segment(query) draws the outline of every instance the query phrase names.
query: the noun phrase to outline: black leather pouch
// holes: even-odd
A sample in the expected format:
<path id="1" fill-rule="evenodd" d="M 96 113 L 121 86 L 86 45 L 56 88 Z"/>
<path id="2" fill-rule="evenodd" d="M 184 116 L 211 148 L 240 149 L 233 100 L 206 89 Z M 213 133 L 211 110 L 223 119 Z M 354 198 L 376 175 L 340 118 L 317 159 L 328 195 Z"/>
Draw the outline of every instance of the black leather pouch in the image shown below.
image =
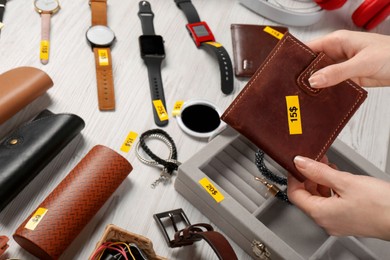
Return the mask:
<path id="1" fill-rule="evenodd" d="M 43 110 L 36 118 L 20 127 L 4 138 L 0 144 L 0 211 L 2 211 L 7 205 L 29 182 L 35 178 L 38 174 L 72 139 L 78 135 L 85 125 L 84 121 L 79 116 L 72 114 L 54 114 L 48 110 Z"/>

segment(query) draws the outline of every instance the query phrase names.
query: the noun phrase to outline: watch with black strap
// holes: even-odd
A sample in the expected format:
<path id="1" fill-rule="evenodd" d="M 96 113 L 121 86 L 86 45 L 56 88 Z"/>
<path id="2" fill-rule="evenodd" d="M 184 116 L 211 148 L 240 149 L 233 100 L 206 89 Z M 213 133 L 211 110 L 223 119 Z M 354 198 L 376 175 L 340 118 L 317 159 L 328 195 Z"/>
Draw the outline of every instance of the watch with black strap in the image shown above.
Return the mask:
<path id="1" fill-rule="evenodd" d="M 139 10 L 138 15 L 141 21 L 143 35 L 139 36 L 139 41 L 141 56 L 147 66 L 152 104 L 155 124 L 160 127 L 168 125 L 168 115 L 166 111 L 166 105 L 162 80 L 161 73 L 161 66 L 162 62 L 165 57 L 164 43 L 162 36 L 155 34 L 153 23 L 154 14 L 151 9 L 151 4 L 147 1 L 139 1 Z"/>
<path id="2" fill-rule="evenodd" d="M 200 47 L 215 53 L 218 59 L 219 66 L 220 70 L 221 82 L 221 89 L 224 94 L 228 94 L 232 93 L 234 88 L 233 73 L 233 68 L 231 60 L 228 53 L 224 47 L 220 43 L 216 42 L 213 34 L 206 22 L 200 20 L 200 18 L 194 6 L 190 0 L 174 0 L 176 4 L 184 13 L 187 18 L 188 22 L 186 27 L 193 39 L 195 43 L 198 48 Z"/>
<path id="3" fill-rule="evenodd" d="M 98 95 L 99 109 L 103 111 L 108 110 L 115 110 L 115 102 L 114 85 L 112 68 L 111 47 L 115 41 L 115 34 L 107 25 L 107 0 L 91 0 L 90 4 L 92 15 L 91 14 L 92 26 L 87 30 L 86 34 L 87 40 L 93 50 L 95 59 L 96 73 Z"/>
<path id="4" fill-rule="evenodd" d="M 7 1 L 8 0 L 0 0 L 0 33 L 3 26 L 4 26 L 3 22 L 4 12 L 5 14 L 5 9 Z"/>
<path id="5" fill-rule="evenodd" d="M 154 214 L 154 218 L 157 222 L 162 230 L 167 243 L 169 247 L 174 248 L 184 246 L 191 245 L 195 242 L 202 240 L 202 239 L 206 241 L 221 260 L 234 260 L 238 259 L 232 247 L 226 238 L 220 233 L 214 230 L 212 226 L 206 223 L 202 223 L 191 225 L 186 215 L 182 209 L 176 209 L 170 211 Z M 169 235 L 167 229 L 172 230 L 172 227 L 175 232 L 173 236 Z M 185 227 L 179 231 L 178 227 L 184 225 Z"/>

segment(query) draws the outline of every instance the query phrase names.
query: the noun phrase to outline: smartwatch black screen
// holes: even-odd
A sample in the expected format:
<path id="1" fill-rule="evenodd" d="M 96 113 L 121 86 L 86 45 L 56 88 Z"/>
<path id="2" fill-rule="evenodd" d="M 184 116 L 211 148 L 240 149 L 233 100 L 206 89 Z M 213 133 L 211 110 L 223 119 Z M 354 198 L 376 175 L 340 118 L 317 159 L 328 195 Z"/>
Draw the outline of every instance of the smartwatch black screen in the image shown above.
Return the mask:
<path id="1" fill-rule="evenodd" d="M 207 105 L 199 104 L 195 104 L 185 108 L 181 113 L 181 118 L 184 125 L 192 131 L 199 133 L 206 133 L 211 132 L 217 129 L 221 123 L 219 114 L 215 109 Z"/>
<path id="2" fill-rule="evenodd" d="M 142 57 L 147 56 L 165 56 L 165 53 L 162 36 L 156 35 L 140 35 L 139 39 L 141 54 Z"/>

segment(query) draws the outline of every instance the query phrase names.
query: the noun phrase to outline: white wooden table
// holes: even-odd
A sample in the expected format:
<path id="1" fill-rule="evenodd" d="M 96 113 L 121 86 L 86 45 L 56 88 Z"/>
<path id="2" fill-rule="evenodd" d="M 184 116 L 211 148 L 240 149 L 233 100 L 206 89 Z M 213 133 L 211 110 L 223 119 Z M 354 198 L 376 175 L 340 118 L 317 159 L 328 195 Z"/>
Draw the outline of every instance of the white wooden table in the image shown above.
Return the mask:
<path id="1" fill-rule="evenodd" d="M 11 238 L 13 233 L 21 223 L 94 145 L 101 144 L 116 150 L 128 159 L 135 169 L 71 245 L 60 259 L 87 259 L 107 224 L 113 223 L 132 232 L 146 236 L 152 240 L 157 253 L 170 259 L 211 259 L 216 257 L 205 242 L 188 247 L 174 249 L 168 248 L 162 235 L 152 216 L 156 213 L 182 207 L 192 223 L 210 222 L 174 189 L 173 185 L 160 185 L 154 190 L 149 186 L 159 175 L 160 169 L 141 164 L 135 156 L 134 147 L 127 154 L 119 150 L 130 130 L 139 133 L 155 128 L 151 107 L 147 71 L 139 53 L 138 38 L 141 34 L 141 25 L 138 16 L 138 1 L 109 0 L 108 23 L 117 35 L 117 42 L 112 51 L 117 108 L 115 112 L 100 112 L 97 107 L 95 71 L 93 54 L 85 39 L 85 33 L 91 23 L 91 14 L 88 0 L 61 1 L 62 9 L 52 19 L 50 63 L 45 66 L 39 62 L 40 17 L 34 10 L 33 1 L 11 0 L 7 4 L 0 40 L 0 73 L 21 66 L 32 66 L 42 69 L 52 77 L 54 85 L 47 94 L 31 104 L 0 127 L 0 138 L 45 108 L 55 113 L 74 113 L 82 117 L 87 123 L 81 137 L 77 138 L 68 146 L 0 213 L 0 235 L 6 235 Z M 150 0 L 155 17 L 154 22 L 156 33 L 162 35 L 165 41 L 166 58 L 163 64 L 162 73 L 168 112 L 172 111 L 175 101 L 198 98 L 209 100 L 224 110 L 245 85 L 245 80 L 235 79 L 235 89 L 232 95 L 223 95 L 220 90 L 219 68 L 215 59 L 202 50 L 197 50 L 185 28 L 186 20 L 183 13 L 176 6 L 173 0 Z M 385 169 L 390 133 L 390 88 L 369 89 L 368 98 L 340 135 L 340 139 L 349 145 L 381 169 Z M 232 57 L 230 23 L 240 23 L 276 25 L 277 24 L 259 16 L 240 5 L 237 0 L 192 0 L 203 20 L 207 21 L 217 40 L 223 44 Z M 338 29 L 361 30 L 353 25 L 350 16 L 361 0 L 348 2 L 342 9 L 326 13 L 319 23 L 306 27 L 290 27 L 290 32 L 304 42 Z M 207 143 L 190 137 L 180 130 L 173 117 L 165 129 L 177 143 L 179 160 L 184 162 Z M 11 239 L 8 254 L 0 258 L 35 259 Z M 372 31 L 390 35 L 390 19 Z M 251 258 L 230 240 L 240 260 Z M 162 156 L 168 152 L 163 145 L 157 144 L 153 149 L 159 149 Z"/>

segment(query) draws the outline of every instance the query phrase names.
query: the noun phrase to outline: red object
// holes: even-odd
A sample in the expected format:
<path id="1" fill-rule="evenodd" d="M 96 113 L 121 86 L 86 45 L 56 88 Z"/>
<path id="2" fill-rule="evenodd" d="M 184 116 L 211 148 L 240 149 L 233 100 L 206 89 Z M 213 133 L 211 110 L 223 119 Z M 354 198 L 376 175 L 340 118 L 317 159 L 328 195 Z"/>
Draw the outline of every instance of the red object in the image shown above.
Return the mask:
<path id="1" fill-rule="evenodd" d="M 7 243 L 8 243 L 9 239 L 8 237 L 4 236 L 0 236 L 0 256 L 6 251 L 9 246 Z"/>
<path id="2" fill-rule="evenodd" d="M 366 0 L 355 10 L 352 16 L 352 20 L 357 26 L 362 27 L 368 30 L 370 30 L 374 28 L 387 18 L 390 14 L 390 2 L 386 0 Z"/>
<path id="3" fill-rule="evenodd" d="M 387 0 L 365 0 L 354 12 L 352 15 L 352 19 L 355 25 L 363 28 L 367 30 L 370 30 L 374 28 L 387 18 L 390 14 L 390 2 Z M 321 7 L 326 10 L 332 10 L 337 9 L 343 6 L 346 0 L 313 0 Z"/>
<path id="4" fill-rule="evenodd" d="M 186 26 L 192 37 L 197 47 L 199 47 L 203 42 L 207 42 L 211 41 L 214 42 L 215 40 L 214 36 L 206 22 L 202 21 L 202 22 L 187 24 Z"/>

